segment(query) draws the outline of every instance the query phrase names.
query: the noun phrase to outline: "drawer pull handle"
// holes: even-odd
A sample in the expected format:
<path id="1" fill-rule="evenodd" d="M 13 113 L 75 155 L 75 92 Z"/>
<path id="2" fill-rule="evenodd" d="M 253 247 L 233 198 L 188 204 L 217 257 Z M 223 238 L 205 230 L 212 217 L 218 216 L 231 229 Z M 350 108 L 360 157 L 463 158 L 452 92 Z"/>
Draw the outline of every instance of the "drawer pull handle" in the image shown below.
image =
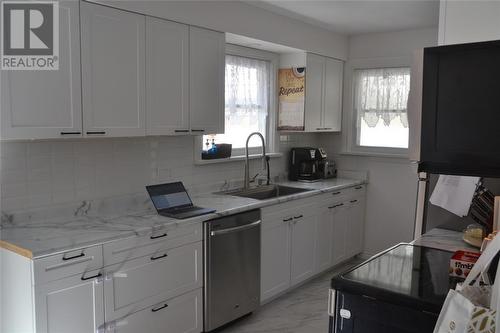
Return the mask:
<path id="1" fill-rule="evenodd" d="M 179 133 L 185 133 L 190 131 L 187 129 L 177 129 L 175 130 L 174 131 L 174 132 Z"/>
<path id="2" fill-rule="evenodd" d="M 191 129 L 192 132 L 203 132 L 206 130 L 202 129 Z"/>
<path id="3" fill-rule="evenodd" d="M 150 239 L 156 239 L 164 237 L 168 236 L 167 235 L 167 233 L 162 234 L 157 236 L 150 236 Z"/>
<path id="4" fill-rule="evenodd" d="M 355 189 L 358 190 L 364 188 L 361 186 L 356 186 Z"/>
<path id="5" fill-rule="evenodd" d="M 81 279 L 83 281 L 84 281 L 97 278 L 102 277 L 102 273 L 100 271 L 99 273 L 93 276 L 87 277 L 82 276 Z"/>
<path id="6" fill-rule="evenodd" d="M 332 195 L 337 195 L 342 193 L 339 191 L 335 192 L 333 192 Z"/>
<path id="7" fill-rule="evenodd" d="M 168 304 L 165 304 L 157 308 L 154 308 L 150 311 L 155 312 L 156 312 L 163 309 L 168 307 Z"/>
<path id="8" fill-rule="evenodd" d="M 288 222 L 293 220 L 293 219 L 291 216 L 290 218 L 284 219 L 283 218 L 283 222 Z"/>
<path id="9" fill-rule="evenodd" d="M 338 204 L 328 207 L 328 209 L 331 209 L 343 206 L 345 204 L 341 203 L 339 204 Z"/>
<path id="10" fill-rule="evenodd" d="M 359 200 L 352 200 L 349 202 L 354 203 L 358 201 Z"/>
<path id="11" fill-rule="evenodd" d="M 89 135 L 104 135 L 107 133 L 104 131 L 87 131 L 86 134 Z"/>
<path id="12" fill-rule="evenodd" d="M 63 257 L 62 260 L 65 261 L 66 261 L 78 258 L 83 257 L 85 256 L 85 252 L 84 254 L 83 252 L 79 254 L 74 256 L 68 257 Z"/>
<path id="13" fill-rule="evenodd" d="M 73 132 L 60 132 L 60 135 L 79 135 L 82 133 L 80 132 L 77 131 Z"/>
<path id="14" fill-rule="evenodd" d="M 154 256 L 150 258 L 151 260 L 152 261 L 167 257 L 169 255 L 166 253 L 160 256 L 154 257 Z"/>
<path id="15" fill-rule="evenodd" d="M 302 213 L 301 215 L 295 216 L 292 218 L 297 219 L 298 219 L 303 217 Z"/>

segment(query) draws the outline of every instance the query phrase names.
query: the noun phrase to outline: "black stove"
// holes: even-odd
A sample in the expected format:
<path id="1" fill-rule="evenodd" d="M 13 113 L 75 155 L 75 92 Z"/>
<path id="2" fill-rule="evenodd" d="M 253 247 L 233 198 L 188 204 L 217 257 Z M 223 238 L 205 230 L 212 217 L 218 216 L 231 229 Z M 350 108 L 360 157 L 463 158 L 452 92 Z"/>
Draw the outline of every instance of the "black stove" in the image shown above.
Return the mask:
<path id="1" fill-rule="evenodd" d="M 331 281 L 332 294 L 335 305 L 331 304 L 330 332 L 341 333 L 382 332 L 386 333 L 395 332 L 417 332 L 421 333 L 432 332 L 439 313 L 449 289 L 455 287 L 457 281 L 449 278 L 448 272 L 449 262 L 454 253 L 437 249 L 406 244 L 400 244 L 335 277 Z"/>

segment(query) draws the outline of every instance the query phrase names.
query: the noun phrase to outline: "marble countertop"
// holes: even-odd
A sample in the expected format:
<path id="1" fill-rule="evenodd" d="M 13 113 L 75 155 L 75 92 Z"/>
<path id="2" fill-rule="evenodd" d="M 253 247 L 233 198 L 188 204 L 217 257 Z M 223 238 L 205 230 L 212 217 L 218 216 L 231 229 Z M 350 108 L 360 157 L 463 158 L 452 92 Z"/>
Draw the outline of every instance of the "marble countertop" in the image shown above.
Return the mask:
<path id="1" fill-rule="evenodd" d="M 463 233 L 461 232 L 438 228 L 435 228 L 413 241 L 412 244 L 422 246 L 428 247 L 435 248 L 448 251 L 453 252 L 460 250 L 467 250 L 477 252 L 480 250 L 468 244 L 462 240 Z"/>
<path id="2" fill-rule="evenodd" d="M 204 221 L 245 211 L 320 194 L 358 185 L 365 184 L 364 180 L 337 178 L 311 183 L 289 182 L 282 182 L 278 184 L 311 189 L 311 191 L 294 194 L 278 198 L 259 200 L 212 193 L 191 196 L 195 205 L 217 209 L 215 213 L 182 220 L 159 216 L 154 210 L 150 209 L 125 214 L 121 216 L 108 216 L 104 217 L 87 215 L 75 216 L 71 218 L 55 218 L 33 221 L 17 221 L 13 219 L 3 220 L 0 226 L 0 246 L 34 259 L 66 251 L 104 243 L 137 235 L 145 234 L 160 229 L 165 231 L 192 223 L 200 223 Z"/>

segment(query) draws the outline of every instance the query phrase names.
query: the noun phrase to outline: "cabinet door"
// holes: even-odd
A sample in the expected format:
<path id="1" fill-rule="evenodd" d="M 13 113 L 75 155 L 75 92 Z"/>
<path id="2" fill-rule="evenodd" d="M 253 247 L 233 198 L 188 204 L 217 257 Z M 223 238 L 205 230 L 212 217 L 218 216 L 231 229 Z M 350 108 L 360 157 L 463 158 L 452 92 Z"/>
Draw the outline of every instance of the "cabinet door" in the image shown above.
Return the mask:
<path id="1" fill-rule="evenodd" d="M 35 295 L 36 333 L 95 333 L 104 323 L 103 288 L 102 281 L 97 279 L 82 280 L 81 275 L 77 275 L 48 283 L 35 286 Z M 87 272 L 85 276 L 92 276 L 98 274 L 99 270 L 92 272 Z"/>
<path id="2" fill-rule="evenodd" d="M 146 64 L 147 68 L 146 87 L 147 96 L 146 117 L 147 128 L 146 133 L 150 135 L 172 135 L 189 134 L 189 26 L 155 18 L 147 17 L 146 50 Z"/>
<path id="3" fill-rule="evenodd" d="M 225 65 L 225 38 L 223 33 L 208 30 L 194 27 L 190 27 L 190 123 L 192 134 L 209 134 L 224 133 L 224 87 Z"/>
<path id="4" fill-rule="evenodd" d="M 145 136 L 145 16 L 89 3 L 81 2 L 82 20 L 82 78 L 84 131 L 86 136 Z"/>
<path id="5" fill-rule="evenodd" d="M 333 246 L 332 250 L 333 264 L 339 263 L 347 258 L 347 232 L 347 222 L 348 208 L 345 203 L 341 203 L 336 205 L 336 207 L 332 208 L 333 230 Z"/>
<path id="6" fill-rule="evenodd" d="M 343 63 L 342 61 L 330 58 L 325 58 L 325 64 L 324 87 L 323 96 L 324 100 L 323 105 L 323 125 L 324 131 L 341 131 L 342 111 L 342 94 L 343 72 Z"/>
<path id="7" fill-rule="evenodd" d="M 365 210 L 364 205 L 364 198 L 357 198 L 350 201 L 348 212 L 347 225 L 348 240 L 346 253 L 347 252 L 347 257 L 351 257 L 358 254 L 362 252 L 363 248 L 364 230 L 364 214 Z"/>
<path id="8" fill-rule="evenodd" d="M 202 287 L 202 242 L 197 242 L 139 258 L 106 267 L 105 291 L 105 298 L 106 320 L 116 320 L 144 308 L 186 292 Z"/>
<path id="9" fill-rule="evenodd" d="M 308 53 L 306 63 L 305 97 L 305 132 L 311 132 L 322 131 L 323 95 L 323 82 L 325 62 L 325 58 L 317 55 Z"/>
<path id="10" fill-rule="evenodd" d="M 331 267 L 333 262 L 333 241 L 334 243 L 333 234 L 333 223 L 331 207 L 333 206 L 333 202 L 332 204 L 322 206 L 320 209 L 320 212 L 317 217 L 316 226 L 316 240 L 315 247 L 316 245 L 315 264 L 315 272 L 319 273 Z"/>
<path id="11" fill-rule="evenodd" d="M 291 230 L 291 284 L 292 286 L 301 282 L 314 275 L 315 239 L 316 221 L 315 216 L 311 215 L 294 219 Z"/>
<path id="12" fill-rule="evenodd" d="M 284 219 L 267 220 L 265 214 L 262 215 L 261 250 L 261 302 L 265 301 L 289 288 L 290 284 L 290 239 L 289 222 L 282 220 Z"/>
<path id="13" fill-rule="evenodd" d="M 197 333 L 202 332 L 203 328 L 202 311 L 202 289 L 198 289 L 173 299 L 162 302 L 132 314 L 115 322 L 112 329 L 108 332 L 121 333 L 137 333 L 141 332 L 148 333 L 163 333 L 167 332 L 178 333 Z"/>
<path id="14" fill-rule="evenodd" d="M 80 48 L 79 19 L 79 1 L 59 1 L 59 70 L 49 71 L 2 71 L 1 76 L 1 139 L 44 139 L 66 137 L 80 137 L 82 131 L 81 108 Z"/>

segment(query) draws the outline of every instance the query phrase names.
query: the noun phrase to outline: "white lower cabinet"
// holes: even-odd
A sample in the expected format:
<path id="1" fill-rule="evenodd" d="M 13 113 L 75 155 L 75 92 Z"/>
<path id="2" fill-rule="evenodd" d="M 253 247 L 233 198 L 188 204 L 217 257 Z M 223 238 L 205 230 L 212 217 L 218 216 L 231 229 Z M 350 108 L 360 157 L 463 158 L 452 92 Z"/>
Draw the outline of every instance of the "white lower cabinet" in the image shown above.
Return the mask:
<path id="1" fill-rule="evenodd" d="M 261 241 L 261 303 L 266 301 L 314 275 L 314 254 L 315 226 L 316 220 L 312 208 L 313 202 L 310 198 L 303 201 L 286 203 L 269 207 L 262 209 L 261 217 L 263 222 Z"/>
<path id="2" fill-rule="evenodd" d="M 314 197 L 298 200 L 263 208 L 261 213 L 262 223 L 261 250 L 261 303 L 265 302 L 321 272 L 362 252 L 363 246 L 363 234 L 365 207 L 364 186 L 359 186 Z"/>
<path id="3" fill-rule="evenodd" d="M 47 283 L 39 286 L 35 286 L 36 333 L 88 333 L 97 332 L 99 328 L 103 327 L 104 321 L 103 292 L 103 286 L 102 279 L 96 278 L 85 278 L 80 275 L 76 275 Z M 85 275 L 92 276 L 98 275 L 99 271 L 94 272 L 89 272 Z"/>
<path id="4" fill-rule="evenodd" d="M 162 301 L 192 290 L 202 287 L 202 242 L 197 242 L 139 258 L 116 264 L 105 268 L 105 279 L 104 283 L 106 322 L 118 320 L 145 307 L 154 305 Z"/>
<path id="5" fill-rule="evenodd" d="M 359 197 L 349 201 L 349 205 L 347 217 L 347 227 L 348 241 L 346 247 L 346 252 L 348 256 L 352 256 L 361 253 L 363 249 L 364 234 L 364 230 L 365 208 L 365 200 L 363 197 Z"/>
<path id="6" fill-rule="evenodd" d="M 316 218 L 313 214 L 306 216 L 305 214 L 313 212 L 309 211 L 306 213 L 297 215 L 300 217 L 295 217 L 291 225 L 291 286 L 295 285 L 313 276 L 315 272 L 314 270 L 315 244 L 315 226 Z"/>
<path id="7" fill-rule="evenodd" d="M 173 299 L 164 301 L 134 313 L 108 326 L 108 332 L 119 333 L 137 333 L 141 332 L 148 333 L 163 333 L 167 332 L 178 333 L 196 333 L 201 332 L 203 328 L 202 309 L 202 288 L 193 291 L 180 296 Z"/>

